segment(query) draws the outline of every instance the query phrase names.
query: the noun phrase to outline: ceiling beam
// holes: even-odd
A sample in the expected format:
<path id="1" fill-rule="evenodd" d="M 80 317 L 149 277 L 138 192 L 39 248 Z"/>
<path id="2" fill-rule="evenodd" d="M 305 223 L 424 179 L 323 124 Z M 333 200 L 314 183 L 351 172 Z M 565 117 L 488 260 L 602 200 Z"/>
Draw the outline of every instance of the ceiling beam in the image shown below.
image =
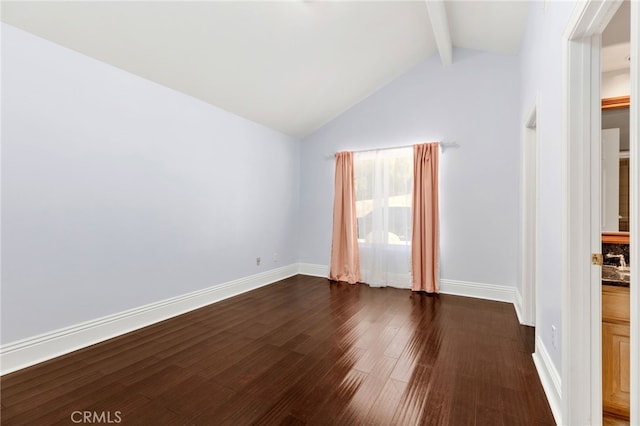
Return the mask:
<path id="1" fill-rule="evenodd" d="M 442 63 L 446 66 L 452 64 L 452 45 L 448 22 L 445 7 L 444 0 L 426 0 L 429 17 Z"/>

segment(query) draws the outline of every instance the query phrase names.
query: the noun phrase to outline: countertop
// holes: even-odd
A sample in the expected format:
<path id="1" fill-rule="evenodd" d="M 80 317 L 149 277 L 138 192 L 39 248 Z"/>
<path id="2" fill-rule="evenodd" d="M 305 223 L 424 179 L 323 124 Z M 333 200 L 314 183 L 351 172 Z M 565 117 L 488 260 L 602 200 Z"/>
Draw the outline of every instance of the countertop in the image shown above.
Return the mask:
<path id="1" fill-rule="evenodd" d="M 607 280 L 603 279 L 602 281 L 602 285 L 608 285 L 622 287 L 626 287 L 628 288 L 630 286 L 630 282 L 628 281 L 611 280 Z"/>

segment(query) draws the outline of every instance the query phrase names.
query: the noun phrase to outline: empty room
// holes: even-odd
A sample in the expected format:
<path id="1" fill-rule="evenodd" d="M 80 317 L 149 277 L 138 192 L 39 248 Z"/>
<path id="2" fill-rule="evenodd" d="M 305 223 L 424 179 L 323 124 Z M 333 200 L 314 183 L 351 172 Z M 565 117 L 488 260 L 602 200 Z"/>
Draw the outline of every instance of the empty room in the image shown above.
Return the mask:
<path id="1" fill-rule="evenodd" d="M 283 1 L 1 1 L 1 183 L 0 424 L 5 425 L 102 424 L 149 425 L 547 425 L 640 425 L 640 299 L 636 242 L 640 236 L 639 110 L 640 3 L 632 0 L 528 1 L 345 1 L 295 0 Z"/>

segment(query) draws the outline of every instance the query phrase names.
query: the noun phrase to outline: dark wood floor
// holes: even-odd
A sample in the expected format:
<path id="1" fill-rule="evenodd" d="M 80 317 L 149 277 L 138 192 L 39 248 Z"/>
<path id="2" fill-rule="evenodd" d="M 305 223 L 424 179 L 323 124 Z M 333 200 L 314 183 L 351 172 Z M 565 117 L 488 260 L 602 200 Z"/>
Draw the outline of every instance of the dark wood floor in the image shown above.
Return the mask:
<path id="1" fill-rule="evenodd" d="M 1 412 L 3 425 L 37 425 L 70 424 L 73 411 L 101 412 L 126 425 L 363 424 L 502 425 L 555 424 L 532 361 L 533 329 L 519 325 L 511 304 L 445 295 L 429 296 L 391 288 L 384 289 L 340 283 L 300 275 L 3 377 L 1 381 Z"/>

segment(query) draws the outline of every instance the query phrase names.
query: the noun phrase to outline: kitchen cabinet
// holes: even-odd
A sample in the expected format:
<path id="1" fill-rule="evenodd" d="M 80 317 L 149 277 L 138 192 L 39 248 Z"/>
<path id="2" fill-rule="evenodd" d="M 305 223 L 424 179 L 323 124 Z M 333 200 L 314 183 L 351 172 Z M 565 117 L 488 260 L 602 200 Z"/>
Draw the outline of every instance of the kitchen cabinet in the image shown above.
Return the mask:
<path id="1" fill-rule="evenodd" d="M 622 286 L 602 285 L 602 316 L 603 320 L 602 329 L 603 379 L 603 407 L 604 411 L 629 418 L 630 389 L 630 348 L 629 343 L 630 339 L 629 314 L 629 287 Z"/>

